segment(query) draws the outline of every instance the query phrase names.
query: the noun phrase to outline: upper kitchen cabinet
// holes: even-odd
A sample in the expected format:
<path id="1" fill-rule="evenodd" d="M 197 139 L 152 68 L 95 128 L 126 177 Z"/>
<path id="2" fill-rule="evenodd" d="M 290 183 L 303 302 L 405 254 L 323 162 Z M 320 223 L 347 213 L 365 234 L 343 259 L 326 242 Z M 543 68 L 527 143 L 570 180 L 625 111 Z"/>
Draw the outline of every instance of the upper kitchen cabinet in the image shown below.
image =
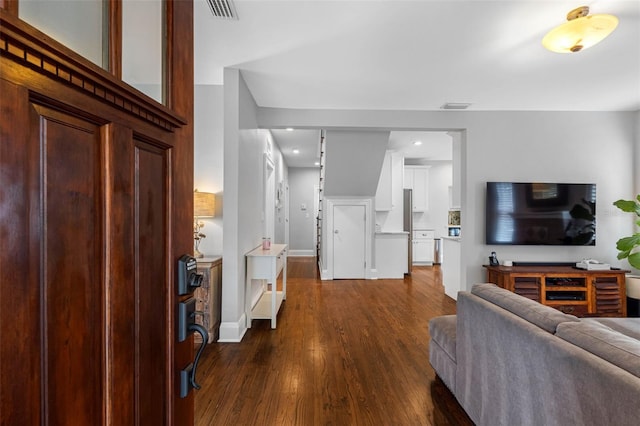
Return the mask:
<path id="1" fill-rule="evenodd" d="M 412 197 L 413 201 L 412 212 L 423 212 L 428 211 L 428 204 L 429 172 L 429 168 L 425 166 L 405 166 L 404 173 L 404 189 L 412 189 Z"/>

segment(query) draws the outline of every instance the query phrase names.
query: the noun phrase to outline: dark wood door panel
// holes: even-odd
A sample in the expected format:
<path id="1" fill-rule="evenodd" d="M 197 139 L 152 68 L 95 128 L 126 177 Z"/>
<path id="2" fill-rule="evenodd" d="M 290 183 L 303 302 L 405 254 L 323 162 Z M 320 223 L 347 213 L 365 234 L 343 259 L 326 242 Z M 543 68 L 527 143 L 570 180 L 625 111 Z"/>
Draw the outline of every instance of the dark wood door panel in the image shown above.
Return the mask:
<path id="1" fill-rule="evenodd" d="M 104 286 L 102 270 L 104 239 L 102 215 L 102 200 L 101 169 L 103 165 L 100 126 L 41 106 L 34 106 L 35 114 L 33 128 L 38 128 L 38 143 L 41 153 L 41 189 L 43 230 L 41 252 L 43 274 L 40 284 L 42 299 L 41 309 L 43 340 L 41 350 L 43 370 L 43 390 L 45 416 L 51 424 L 100 424 L 102 420 L 103 381 L 102 360 L 104 351 L 102 333 L 104 326 L 103 300 Z"/>
<path id="2" fill-rule="evenodd" d="M 118 124 L 111 124 L 103 127 L 106 157 L 105 178 L 106 195 L 105 208 L 105 227 L 107 231 L 105 297 L 106 323 L 105 338 L 106 350 L 105 403 L 107 407 L 105 424 L 109 425 L 132 424 L 135 417 L 135 295 L 134 222 L 134 151 L 131 129 Z"/>
<path id="3" fill-rule="evenodd" d="M 40 298 L 39 283 L 40 277 L 39 246 L 41 230 L 39 216 L 40 206 L 38 169 L 28 165 L 39 163 L 39 152 L 38 147 L 28 143 L 30 131 L 28 123 L 30 107 L 26 89 L 0 79 L 0 195 L 0 296 L 0 425 L 28 424 L 41 424 L 40 380 L 42 376 L 39 352 L 41 341 L 39 314 Z"/>
<path id="4" fill-rule="evenodd" d="M 167 347 L 169 335 L 165 329 L 172 323 L 173 315 L 169 315 L 168 289 L 171 282 L 167 269 L 167 219 L 169 193 L 167 188 L 168 162 L 166 151 L 136 139 L 135 147 L 136 167 L 135 175 L 136 207 L 136 294 L 136 323 L 138 328 L 136 332 L 136 381 L 138 409 L 138 424 L 168 424 L 166 405 L 164 402 L 170 394 L 168 381 L 171 368 L 169 355 L 163 348 Z"/>

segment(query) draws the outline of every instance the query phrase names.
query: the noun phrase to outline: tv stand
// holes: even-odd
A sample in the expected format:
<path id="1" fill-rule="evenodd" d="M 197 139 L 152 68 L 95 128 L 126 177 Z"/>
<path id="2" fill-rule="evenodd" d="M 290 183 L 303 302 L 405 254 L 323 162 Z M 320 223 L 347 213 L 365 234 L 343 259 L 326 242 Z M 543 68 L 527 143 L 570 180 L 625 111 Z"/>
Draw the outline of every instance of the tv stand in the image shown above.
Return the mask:
<path id="1" fill-rule="evenodd" d="M 580 317 L 595 316 L 627 317 L 625 275 L 628 271 L 619 269 L 611 270 L 591 271 L 578 269 L 573 266 L 524 266 L 520 264 L 512 267 L 500 266 L 484 266 L 487 270 L 487 281 L 513 292 L 543 304 Z"/>

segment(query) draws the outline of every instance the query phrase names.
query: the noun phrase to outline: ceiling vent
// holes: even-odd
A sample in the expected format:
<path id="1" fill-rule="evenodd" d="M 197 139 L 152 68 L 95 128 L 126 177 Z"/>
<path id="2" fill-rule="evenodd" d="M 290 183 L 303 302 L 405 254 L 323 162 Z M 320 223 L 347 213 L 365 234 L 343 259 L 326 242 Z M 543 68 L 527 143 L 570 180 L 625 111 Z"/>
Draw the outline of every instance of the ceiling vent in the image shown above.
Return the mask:
<path id="1" fill-rule="evenodd" d="M 207 0 L 207 4 L 208 3 L 213 15 L 218 18 L 222 19 L 233 20 L 238 20 L 237 14 L 233 0 Z"/>
<path id="2" fill-rule="evenodd" d="M 450 110 L 463 110 L 468 108 L 471 104 L 469 103 L 446 103 L 441 106 L 441 109 Z"/>

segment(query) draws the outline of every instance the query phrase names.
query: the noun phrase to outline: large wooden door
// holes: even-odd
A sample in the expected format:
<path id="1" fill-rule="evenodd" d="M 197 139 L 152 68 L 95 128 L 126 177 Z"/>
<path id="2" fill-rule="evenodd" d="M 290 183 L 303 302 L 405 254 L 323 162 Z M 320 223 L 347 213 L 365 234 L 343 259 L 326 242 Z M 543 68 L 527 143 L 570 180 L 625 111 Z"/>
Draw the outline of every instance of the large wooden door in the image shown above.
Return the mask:
<path id="1" fill-rule="evenodd" d="M 193 392 L 185 399 L 179 397 L 178 374 L 193 358 L 192 340 L 177 343 L 174 323 L 177 302 L 174 263 L 181 254 L 192 252 L 193 135 L 190 121 L 144 97 L 31 28 L 0 8 L 0 245 L 0 425 L 146 425 L 193 424 Z M 192 97 L 176 103 L 192 118 Z M 186 84 L 192 94 L 192 79 L 186 78 L 177 85 Z"/>

